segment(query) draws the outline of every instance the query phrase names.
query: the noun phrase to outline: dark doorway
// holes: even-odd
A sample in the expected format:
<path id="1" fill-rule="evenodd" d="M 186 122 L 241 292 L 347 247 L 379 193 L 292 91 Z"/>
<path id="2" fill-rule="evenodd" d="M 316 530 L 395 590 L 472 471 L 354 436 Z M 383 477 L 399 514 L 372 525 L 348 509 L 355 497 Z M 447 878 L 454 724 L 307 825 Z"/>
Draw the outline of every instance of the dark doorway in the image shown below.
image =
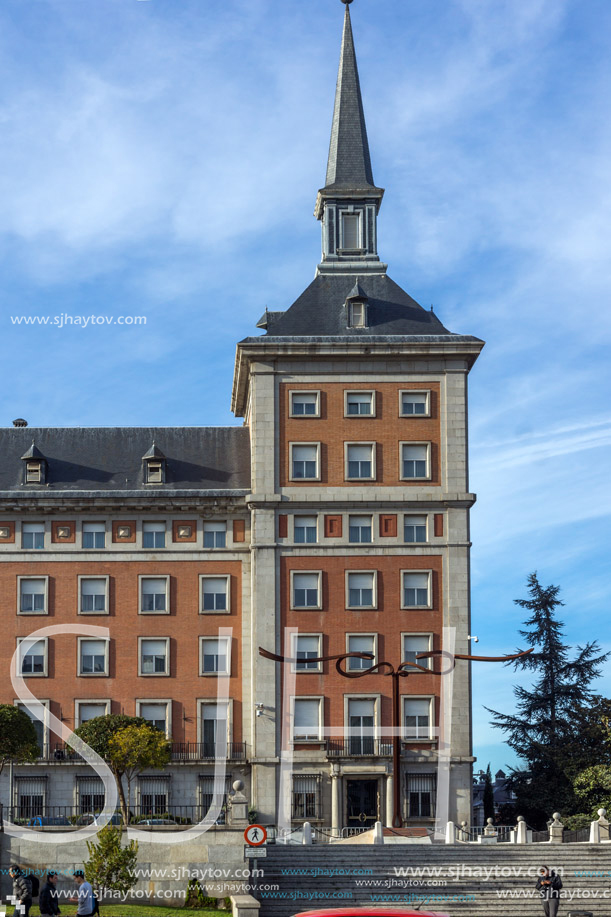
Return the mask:
<path id="1" fill-rule="evenodd" d="M 347 780 L 347 821 L 349 827 L 373 826 L 378 818 L 378 780 Z"/>

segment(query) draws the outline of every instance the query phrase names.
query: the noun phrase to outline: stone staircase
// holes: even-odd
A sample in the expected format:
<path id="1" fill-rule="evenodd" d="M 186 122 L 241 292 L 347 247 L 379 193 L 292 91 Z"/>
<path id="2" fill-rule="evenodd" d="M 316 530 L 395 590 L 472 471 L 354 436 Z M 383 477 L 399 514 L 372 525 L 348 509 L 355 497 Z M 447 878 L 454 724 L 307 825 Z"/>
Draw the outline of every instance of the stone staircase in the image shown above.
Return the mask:
<path id="1" fill-rule="evenodd" d="M 611 843 L 596 845 L 585 843 L 554 845 L 543 843 L 520 846 L 504 843 L 488 847 L 475 844 L 441 845 L 412 844 L 375 846 L 348 845 L 292 846 L 268 846 L 267 857 L 252 863 L 265 872 L 262 877 L 250 881 L 258 887 L 252 894 L 261 902 L 260 917 L 287 917 L 310 909 L 341 907 L 418 907 L 422 911 L 469 917 L 542 917 L 543 909 L 539 898 L 534 892 L 538 867 L 547 865 L 561 873 L 563 884 L 558 917 L 568 917 L 569 912 L 588 911 L 596 917 L 611 917 Z M 521 897 L 500 897 L 505 892 L 526 893 Z M 579 876 L 582 871 L 599 872 L 598 876 Z M 271 890 L 265 886 L 276 884 L 279 889 Z"/>

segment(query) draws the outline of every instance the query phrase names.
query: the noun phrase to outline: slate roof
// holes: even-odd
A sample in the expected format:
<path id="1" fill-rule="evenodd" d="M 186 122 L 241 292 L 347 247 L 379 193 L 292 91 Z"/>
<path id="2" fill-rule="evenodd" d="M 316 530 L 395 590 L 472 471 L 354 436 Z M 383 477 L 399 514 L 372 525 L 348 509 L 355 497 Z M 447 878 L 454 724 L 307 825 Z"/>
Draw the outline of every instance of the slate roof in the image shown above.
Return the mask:
<path id="1" fill-rule="evenodd" d="M 266 332 L 268 336 L 349 336 L 361 337 L 385 335 L 446 335 L 451 334 L 433 313 L 426 310 L 385 274 L 356 275 L 339 273 L 335 274 L 319 274 L 286 312 L 268 312 L 266 318 Z M 353 294 L 355 284 L 367 298 L 367 328 L 348 328 L 347 298 Z"/>
<path id="2" fill-rule="evenodd" d="M 232 490 L 249 492 L 251 486 L 249 430 L 245 427 L 91 428 L 11 428 L 0 428 L 0 492 L 36 495 L 86 491 L 117 492 L 140 491 L 141 495 L 178 491 L 207 491 Z M 22 455 L 31 445 L 33 438 L 47 460 L 47 485 L 24 485 Z M 166 458 L 166 482 L 159 485 L 145 485 L 143 481 L 143 457 L 153 442 Z"/>

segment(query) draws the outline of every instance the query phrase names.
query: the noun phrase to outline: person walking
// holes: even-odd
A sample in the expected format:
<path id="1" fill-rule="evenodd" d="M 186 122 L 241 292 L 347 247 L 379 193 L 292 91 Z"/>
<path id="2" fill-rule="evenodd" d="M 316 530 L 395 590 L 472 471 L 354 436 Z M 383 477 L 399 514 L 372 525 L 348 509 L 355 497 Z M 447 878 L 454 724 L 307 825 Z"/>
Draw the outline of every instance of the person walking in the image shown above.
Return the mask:
<path id="1" fill-rule="evenodd" d="M 52 871 L 47 873 L 47 879 L 46 883 L 42 888 L 39 895 L 39 907 L 41 917 L 54 917 L 61 914 L 59 903 L 57 888 L 57 883 L 58 877 L 57 873 Z"/>
<path id="2" fill-rule="evenodd" d="M 559 876 L 547 866 L 541 868 L 539 877 L 537 881 L 536 888 L 540 895 L 545 917 L 556 917 L 558 911 L 560 891 L 562 888 L 562 882 Z"/>
<path id="3" fill-rule="evenodd" d="M 32 902 L 32 884 L 29 878 L 23 872 L 19 866 L 14 865 L 9 868 L 9 874 L 13 881 L 13 896 L 17 899 L 13 917 L 29 917 L 29 913 Z M 19 909 L 20 904 L 25 910 Z"/>
<path id="4" fill-rule="evenodd" d="M 78 902 L 77 917 L 91 917 L 95 909 L 95 905 L 93 889 L 90 883 L 86 881 L 84 873 L 81 869 L 74 872 L 74 877 L 78 887 L 77 897 L 69 899 L 74 903 Z"/>

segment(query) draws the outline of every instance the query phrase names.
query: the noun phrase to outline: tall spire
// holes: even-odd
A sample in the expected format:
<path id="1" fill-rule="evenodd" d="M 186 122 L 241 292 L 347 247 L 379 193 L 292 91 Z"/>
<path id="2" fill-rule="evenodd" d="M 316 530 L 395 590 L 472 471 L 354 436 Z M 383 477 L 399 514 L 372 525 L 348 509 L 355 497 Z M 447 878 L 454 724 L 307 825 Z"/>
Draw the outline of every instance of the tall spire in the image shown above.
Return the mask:
<path id="1" fill-rule="evenodd" d="M 322 259 L 316 273 L 342 272 L 355 273 L 369 272 L 384 273 L 387 265 L 381 264 L 377 251 L 377 216 L 384 192 L 374 184 L 349 8 L 350 0 L 342 0 L 346 5 L 343 34 L 325 186 L 318 192 L 315 215 L 322 223 Z"/>

